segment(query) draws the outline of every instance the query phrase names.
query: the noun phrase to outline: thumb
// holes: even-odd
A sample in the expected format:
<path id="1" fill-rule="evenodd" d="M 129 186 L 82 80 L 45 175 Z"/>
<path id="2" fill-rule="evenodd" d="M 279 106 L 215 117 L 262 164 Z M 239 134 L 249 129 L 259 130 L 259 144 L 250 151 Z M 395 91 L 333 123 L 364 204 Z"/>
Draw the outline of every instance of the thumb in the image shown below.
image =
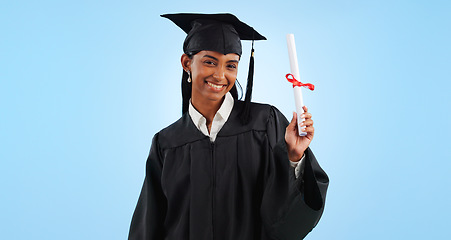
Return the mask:
<path id="1" fill-rule="evenodd" d="M 291 121 L 288 126 L 290 129 L 294 129 L 296 126 L 297 115 L 296 112 L 293 112 L 293 116 L 291 120 Z"/>

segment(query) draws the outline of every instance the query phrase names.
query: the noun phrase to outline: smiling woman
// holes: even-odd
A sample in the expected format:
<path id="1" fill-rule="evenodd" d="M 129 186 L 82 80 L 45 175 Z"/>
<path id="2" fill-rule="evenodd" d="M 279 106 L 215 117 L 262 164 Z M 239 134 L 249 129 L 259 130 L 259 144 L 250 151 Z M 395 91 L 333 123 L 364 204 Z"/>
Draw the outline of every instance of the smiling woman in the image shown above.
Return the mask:
<path id="1" fill-rule="evenodd" d="M 192 89 L 191 102 L 195 109 L 201 113 L 207 119 L 207 127 L 210 131 L 212 121 L 214 116 L 219 109 L 224 99 L 225 94 L 231 90 L 235 83 L 239 59 L 239 54 L 231 53 L 225 55 L 214 51 L 202 51 L 190 58 L 184 53 L 181 60 L 183 68 L 189 73 L 192 81 Z"/>
<path id="2" fill-rule="evenodd" d="M 295 113 L 290 124 L 274 106 L 250 102 L 253 76 L 253 62 L 252 55 L 245 101 L 238 100 L 235 84 L 241 51 L 241 40 L 264 40 L 263 36 L 231 14 L 163 14 L 187 32 L 181 63 L 184 73 L 182 78 L 183 116 L 173 124 L 155 134 L 147 161 L 145 179 L 130 228 L 129 240 L 158 239 L 196 239 L 254 239 L 258 240 L 281 239 L 302 239 L 316 226 L 323 212 L 328 181 L 326 173 L 322 170 L 308 146 L 313 138 L 314 130 L 311 114 L 304 107 L 304 122 L 297 123 Z M 306 136 L 299 136 L 297 124 L 303 125 Z"/>

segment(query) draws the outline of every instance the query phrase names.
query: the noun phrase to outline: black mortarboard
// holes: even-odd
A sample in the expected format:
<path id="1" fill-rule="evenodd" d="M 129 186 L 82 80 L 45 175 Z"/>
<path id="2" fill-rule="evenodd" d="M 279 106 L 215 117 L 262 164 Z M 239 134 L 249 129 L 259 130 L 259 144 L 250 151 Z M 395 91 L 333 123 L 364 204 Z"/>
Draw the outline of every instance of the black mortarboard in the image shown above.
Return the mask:
<path id="1" fill-rule="evenodd" d="M 235 16 L 227 13 L 223 14 L 206 14 L 181 13 L 177 14 L 164 14 L 160 16 L 169 19 L 182 29 L 187 35 L 183 45 L 184 54 L 193 55 L 203 50 L 216 51 L 224 54 L 235 53 L 241 56 L 242 52 L 241 44 L 240 40 L 266 40 L 266 38 L 260 34 L 247 24 L 242 22 Z M 243 122 L 248 122 L 249 118 L 249 105 L 252 93 L 254 65 L 254 50 L 252 41 L 252 47 L 246 92 L 245 101 L 245 109 L 242 114 Z M 182 78 L 183 114 L 188 110 L 188 101 L 191 96 L 190 91 L 184 80 L 188 76 L 184 73 Z M 233 94 L 236 99 L 237 94 Z"/>
<path id="2" fill-rule="evenodd" d="M 182 13 L 178 14 L 165 14 L 160 16 L 170 19 L 187 34 L 183 47 L 184 54 L 192 54 L 204 50 L 216 51 L 224 54 L 233 53 L 241 55 L 241 44 L 240 40 L 265 40 L 267 39 L 248 25 L 240 21 L 238 18 L 231 14 L 205 14 Z"/>

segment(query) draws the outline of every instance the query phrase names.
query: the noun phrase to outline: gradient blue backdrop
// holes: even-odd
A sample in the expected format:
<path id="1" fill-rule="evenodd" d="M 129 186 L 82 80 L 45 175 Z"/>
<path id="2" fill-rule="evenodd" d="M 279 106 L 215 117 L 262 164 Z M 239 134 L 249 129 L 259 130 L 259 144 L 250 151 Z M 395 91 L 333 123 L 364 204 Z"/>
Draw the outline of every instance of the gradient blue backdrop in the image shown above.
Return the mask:
<path id="1" fill-rule="evenodd" d="M 5 1 L 0 3 L 0 225 L 0 239 L 43 239 L 47 240 L 126 239 L 131 218 L 144 176 L 145 162 L 154 133 L 181 117 L 180 79 L 182 72 L 180 61 L 185 34 L 169 21 L 158 16 L 164 13 L 189 12 L 232 12 L 267 37 L 268 41 L 256 42 L 256 57 L 254 101 L 274 104 L 289 118 L 294 107 L 292 89 L 283 77 L 289 70 L 285 34 L 295 33 L 302 80 L 316 84 L 315 92 L 305 92 L 304 101 L 314 116 L 316 132 L 311 147 L 331 179 L 325 212 L 321 222 L 306 239 L 449 239 L 451 153 L 450 148 L 450 112 L 451 1 L 445 1 L 221 1 L 206 2 L 200 1 Z M 243 55 L 238 78 L 245 85 L 251 43 L 243 43 Z"/>

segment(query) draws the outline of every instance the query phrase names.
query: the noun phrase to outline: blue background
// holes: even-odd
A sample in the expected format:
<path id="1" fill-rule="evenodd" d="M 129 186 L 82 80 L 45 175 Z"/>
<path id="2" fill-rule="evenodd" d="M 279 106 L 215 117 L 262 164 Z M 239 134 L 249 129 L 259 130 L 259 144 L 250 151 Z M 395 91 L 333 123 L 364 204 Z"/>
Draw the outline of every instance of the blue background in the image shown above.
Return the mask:
<path id="1" fill-rule="evenodd" d="M 126 239 L 131 218 L 144 177 L 145 162 L 153 135 L 181 116 L 180 80 L 182 72 L 180 61 L 185 34 L 169 21 L 158 16 L 164 13 L 191 12 L 231 12 L 266 36 L 268 41 L 255 42 L 256 56 L 254 101 L 274 104 L 289 118 L 294 107 L 292 88 L 283 76 L 290 71 L 285 36 L 288 32 L 295 35 L 302 80 L 317 85 L 314 92 L 304 91 L 304 100 L 313 116 L 316 132 L 311 147 L 331 179 L 325 212 L 319 224 L 306 239 L 449 239 L 451 153 L 450 148 L 450 110 L 451 2 L 447 1 L 212 1 L 42 1 L 1 1 L 0 6 L 0 188 L 0 239 Z M 245 41 L 238 79 L 245 85 L 251 43 Z"/>

